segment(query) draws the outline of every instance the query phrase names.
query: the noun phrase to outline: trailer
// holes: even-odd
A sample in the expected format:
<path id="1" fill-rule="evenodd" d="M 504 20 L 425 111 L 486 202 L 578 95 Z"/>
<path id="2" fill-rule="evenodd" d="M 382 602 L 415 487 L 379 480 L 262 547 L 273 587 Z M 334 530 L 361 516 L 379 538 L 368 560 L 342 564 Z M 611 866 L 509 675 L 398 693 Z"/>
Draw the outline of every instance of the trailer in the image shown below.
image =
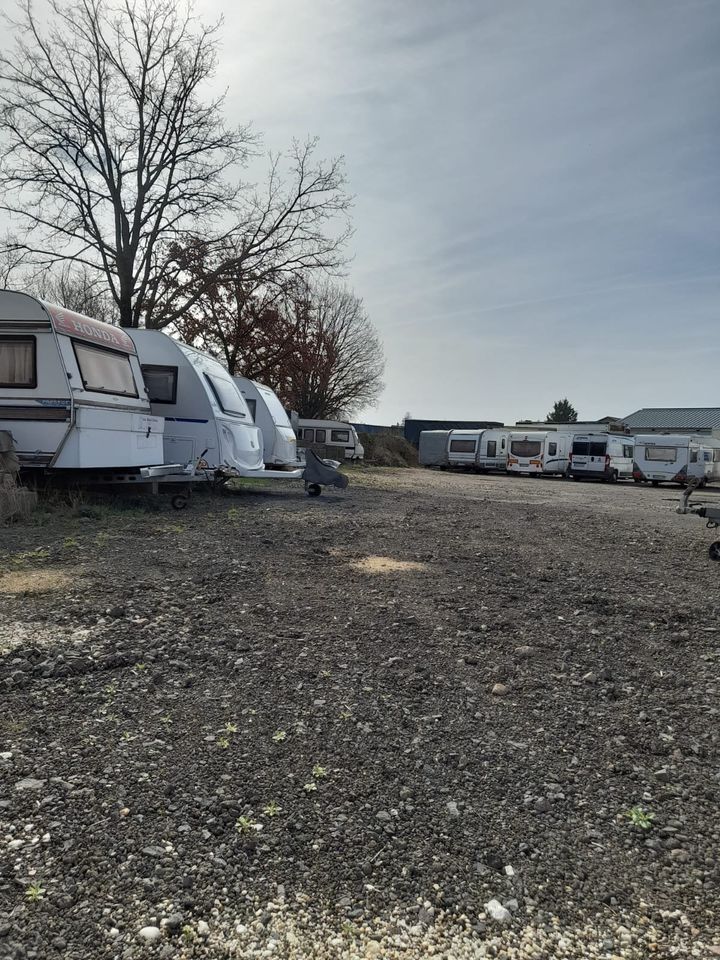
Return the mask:
<path id="1" fill-rule="evenodd" d="M 571 433 L 562 433 L 554 431 L 536 431 L 524 432 L 514 431 L 509 433 L 509 447 L 507 463 L 507 472 L 525 475 L 565 475 L 568 469 L 573 437 Z"/>
<path id="2" fill-rule="evenodd" d="M 309 496 L 319 495 L 323 486 L 333 485 L 344 490 L 348 484 L 347 478 L 330 465 L 310 456 L 294 469 L 275 470 L 265 468 L 262 431 L 254 422 L 247 403 L 235 381 L 218 360 L 159 331 L 133 329 L 130 334 L 136 347 L 153 414 L 165 419 L 165 463 L 194 465 L 193 476 L 198 479 L 211 478 L 218 484 L 239 476 L 266 479 L 303 480 Z M 182 471 L 172 471 L 159 482 L 164 483 L 182 479 Z"/>
<path id="3" fill-rule="evenodd" d="M 364 460 L 364 448 L 360 441 L 356 430 L 350 423 L 341 421 L 299 418 L 297 439 L 303 446 L 322 450 L 329 448 L 337 452 L 341 459 L 355 461 Z"/>
<path id="4" fill-rule="evenodd" d="M 679 505 L 676 512 L 680 514 L 692 514 L 706 520 L 706 527 L 713 530 L 720 528 L 720 500 L 705 502 L 696 502 L 690 505 L 690 498 L 701 484 L 699 478 L 693 476 L 687 482 Z M 716 540 L 709 545 L 708 552 L 709 558 L 716 562 L 720 562 L 720 540 Z"/>
<path id="5" fill-rule="evenodd" d="M 633 478 L 638 482 L 650 482 L 654 487 L 662 483 L 676 483 L 683 486 L 694 478 L 700 487 L 720 479 L 720 440 L 703 435 L 659 434 L 635 435 Z"/>
<path id="6" fill-rule="evenodd" d="M 263 459 L 267 467 L 297 467 L 305 464 L 298 457 L 297 439 L 289 418 L 278 397 L 270 387 L 244 377 L 235 376 L 233 379 L 238 387 L 249 409 L 254 423 L 260 428 L 263 439 Z"/>
<path id="7" fill-rule="evenodd" d="M 443 469 L 448 466 L 448 442 L 451 432 L 450 430 L 433 430 L 429 431 L 422 431 L 419 436 L 418 457 L 419 465 L 429 467 L 439 467 Z"/>
<path id="8" fill-rule="evenodd" d="M 509 431 L 491 429 L 493 430 L 451 430 L 448 437 L 448 462 L 450 466 L 471 469 L 478 472 L 505 471 L 507 463 Z"/>
<path id="9" fill-rule="evenodd" d="M 0 429 L 9 432 L 23 472 L 39 474 L 118 470 L 135 471 L 163 464 L 163 419 L 151 411 L 134 342 L 124 330 L 15 291 L 4 290 L 0 292 Z"/>

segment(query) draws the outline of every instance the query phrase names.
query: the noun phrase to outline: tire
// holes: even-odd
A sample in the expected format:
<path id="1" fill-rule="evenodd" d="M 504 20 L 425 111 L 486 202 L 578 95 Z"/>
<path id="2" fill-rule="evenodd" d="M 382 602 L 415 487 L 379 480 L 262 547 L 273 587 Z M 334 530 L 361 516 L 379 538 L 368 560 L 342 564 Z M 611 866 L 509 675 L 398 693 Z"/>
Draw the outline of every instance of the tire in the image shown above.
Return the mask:
<path id="1" fill-rule="evenodd" d="M 708 551 L 709 557 L 712 561 L 720 562 L 720 541 L 716 541 L 709 545 Z"/>
<path id="2" fill-rule="evenodd" d="M 652 487 L 657 488 L 659 485 L 659 481 L 655 480 L 652 480 L 651 483 Z"/>
<path id="3" fill-rule="evenodd" d="M 322 492 L 322 488 L 320 484 L 310 483 L 307 490 L 308 497 L 316 497 L 320 496 Z"/>
<path id="4" fill-rule="evenodd" d="M 609 483 L 616 483 L 618 480 L 618 471 L 614 469 L 608 478 Z"/>
<path id="5" fill-rule="evenodd" d="M 187 508 L 188 504 L 188 500 L 187 496 L 183 495 L 176 495 L 172 497 L 171 504 L 174 510 L 183 510 Z"/>

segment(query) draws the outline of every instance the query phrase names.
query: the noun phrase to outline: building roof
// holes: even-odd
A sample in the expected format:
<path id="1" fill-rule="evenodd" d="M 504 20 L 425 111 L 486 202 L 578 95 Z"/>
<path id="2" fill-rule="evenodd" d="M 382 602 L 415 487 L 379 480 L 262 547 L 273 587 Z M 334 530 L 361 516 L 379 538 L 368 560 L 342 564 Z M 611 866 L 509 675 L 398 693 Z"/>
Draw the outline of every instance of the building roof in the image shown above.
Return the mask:
<path id="1" fill-rule="evenodd" d="M 720 407 L 691 407 L 689 408 L 643 408 L 623 418 L 622 422 L 630 428 L 643 428 L 693 430 L 720 430 Z"/>

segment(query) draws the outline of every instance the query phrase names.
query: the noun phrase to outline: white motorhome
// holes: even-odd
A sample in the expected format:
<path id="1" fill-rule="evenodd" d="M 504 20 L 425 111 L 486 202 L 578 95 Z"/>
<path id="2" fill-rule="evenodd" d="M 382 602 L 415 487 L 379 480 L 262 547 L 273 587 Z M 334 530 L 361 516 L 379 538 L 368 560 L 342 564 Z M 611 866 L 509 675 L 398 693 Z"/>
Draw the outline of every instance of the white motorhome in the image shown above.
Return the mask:
<path id="1" fill-rule="evenodd" d="M 448 466 L 448 440 L 452 430 L 433 430 L 431 431 L 422 431 L 419 436 L 418 455 L 418 461 L 421 466 L 444 468 Z"/>
<path id="2" fill-rule="evenodd" d="M 343 460 L 362 460 L 364 456 L 364 449 L 359 440 L 356 430 L 350 423 L 338 421 L 307 419 L 300 418 L 297 437 L 299 442 L 306 446 L 319 445 L 341 448 L 344 452 Z"/>
<path id="3" fill-rule="evenodd" d="M 569 474 L 574 479 L 599 479 L 607 481 L 615 481 L 621 479 L 633 479 L 633 469 L 634 438 L 630 436 L 604 433 L 574 434 L 570 455 Z"/>
<path id="4" fill-rule="evenodd" d="M 468 468 L 478 471 L 505 470 L 507 461 L 509 432 L 500 430 L 453 430 L 448 433 L 448 465 Z"/>
<path id="5" fill-rule="evenodd" d="M 507 472 L 527 475 L 565 475 L 568 468 L 573 435 L 569 433 L 561 433 L 554 431 L 512 431 L 509 435 L 509 446 L 507 464 Z"/>
<path id="6" fill-rule="evenodd" d="M 124 330 L 44 302 L 22 293 L 5 290 L 0 291 L 0 430 L 10 431 L 22 468 L 49 470 L 122 470 L 163 464 L 163 418 L 152 415 L 133 341 Z"/>
<path id="7" fill-rule="evenodd" d="M 273 466 L 294 466 L 299 465 L 296 436 L 288 416 L 276 394 L 267 386 L 247 378 L 237 376 L 233 378 L 245 400 L 255 424 L 260 428 L 263 438 L 263 458 L 266 465 Z"/>
<path id="8" fill-rule="evenodd" d="M 673 482 L 684 486 L 690 478 L 695 478 L 703 485 L 720 479 L 720 440 L 706 436 L 649 434 L 635 436 L 633 478 L 638 482 L 644 481 L 649 482 L 654 486 L 664 482 Z"/>
<path id="9" fill-rule="evenodd" d="M 201 460 L 202 469 L 232 476 L 301 477 L 302 471 L 286 472 L 266 471 L 264 467 L 262 432 L 253 421 L 249 408 L 239 389 L 226 369 L 214 358 L 156 330 L 134 329 L 130 332 L 137 350 L 153 413 L 165 418 L 165 462 L 184 464 Z"/>

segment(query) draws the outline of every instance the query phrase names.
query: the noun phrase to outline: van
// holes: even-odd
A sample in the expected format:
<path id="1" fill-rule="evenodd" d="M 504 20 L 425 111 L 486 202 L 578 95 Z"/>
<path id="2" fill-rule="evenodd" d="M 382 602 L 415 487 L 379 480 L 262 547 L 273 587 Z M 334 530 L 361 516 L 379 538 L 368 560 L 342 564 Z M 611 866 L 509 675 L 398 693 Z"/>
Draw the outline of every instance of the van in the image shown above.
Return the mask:
<path id="1" fill-rule="evenodd" d="M 576 434 L 573 439 L 568 472 L 573 479 L 598 479 L 612 482 L 621 479 L 633 479 L 633 462 L 634 438 L 628 436 L 603 433 Z"/>

